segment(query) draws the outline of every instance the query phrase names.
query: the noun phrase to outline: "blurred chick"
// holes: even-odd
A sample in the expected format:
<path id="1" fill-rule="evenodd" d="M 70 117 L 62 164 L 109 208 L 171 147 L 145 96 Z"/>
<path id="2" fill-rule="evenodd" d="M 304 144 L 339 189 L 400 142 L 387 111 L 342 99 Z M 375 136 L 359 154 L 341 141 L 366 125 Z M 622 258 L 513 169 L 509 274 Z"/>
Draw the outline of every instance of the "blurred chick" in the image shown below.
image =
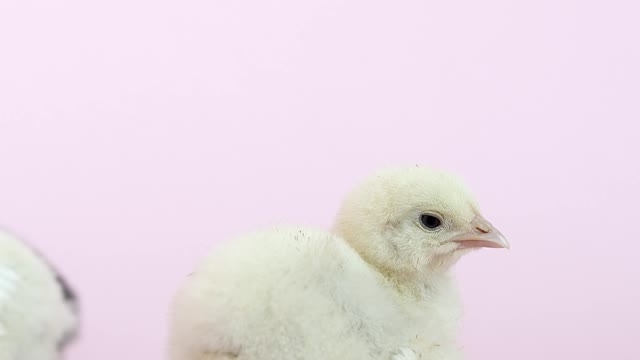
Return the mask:
<path id="1" fill-rule="evenodd" d="M 480 213 L 476 202 L 460 181 L 447 173 L 422 167 L 388 169 L 372 176 L 346 198 L 338 215 L 333 233 L 295 227 L 288 227 L 253 233 L 230 242 L 204 260 L 177 293 L 172 308 L 169 347 L 171 360 L 333 360 L 361 360 L 460 359 L 461 355 L 455 339 L 460 306 L 449 270 L 463 254 L 482 247 L 508 248 L 508 242 Z"/>
<path id="2" fill-rule="evenodd" d="M 0 360 L 60 360 L 63 348 L 71 339 L 77 329 L 76 297 L 60 276 L 35 253 L 19 240 L 5 233 L 0 232 Z"/>

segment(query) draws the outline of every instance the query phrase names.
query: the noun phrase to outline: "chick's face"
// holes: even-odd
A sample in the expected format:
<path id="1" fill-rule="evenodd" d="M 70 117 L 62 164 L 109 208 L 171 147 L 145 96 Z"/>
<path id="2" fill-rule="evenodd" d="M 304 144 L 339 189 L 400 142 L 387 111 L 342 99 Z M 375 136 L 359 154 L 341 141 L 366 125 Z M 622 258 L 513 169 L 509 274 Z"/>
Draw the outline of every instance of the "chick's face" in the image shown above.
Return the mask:
<path id="1" fill-rule="evenodd" d="M 430 169 L 414 167 L 388 170 L 375 176 L 354 192 L 346 201 L 339 217 L 337 226 L 338 230 L 367 261 L 388 271 L 399 272 L 416 272 L 446 270 L 458 260 L 460 256 L 474 249 L 485 247 L 508 247 L 508 244 L 500 232 L 496 229 L 480 214 L 476 201 L 460 181 L 448 174 Z"/>

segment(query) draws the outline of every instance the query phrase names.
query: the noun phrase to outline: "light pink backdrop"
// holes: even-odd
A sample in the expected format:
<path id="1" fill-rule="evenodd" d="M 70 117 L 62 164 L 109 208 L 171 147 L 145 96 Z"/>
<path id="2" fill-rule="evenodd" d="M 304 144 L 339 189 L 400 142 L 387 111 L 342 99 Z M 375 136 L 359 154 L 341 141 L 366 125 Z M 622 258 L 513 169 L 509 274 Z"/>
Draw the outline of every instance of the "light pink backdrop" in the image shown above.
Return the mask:
<path id="1" fill-rule="evenodd" d="M 487 250 L 464 259 L 457 267 L 467 309 L 462 340 L 470 359 L 637 359 L 640 328 L 639 206 L 640 164 L 640 48 L 637 1 L 537 1 L 229 1 L 88 1 L 0 0 L 0 224 L 19 233 L 44 250 L 67 275 L 81 293 L 85 326 L 82 339 L 69 353 L 68 360 L 161 359 L 164 355 L 166 307 L 174 288 L 209 245 L 238 233 L 274 222 L 290 222 L 329 227 L 342 195 L 362 176 L 386 164 L 423 163 L 444 166 L 464 176 L 480 198 L 486 214 L 513 242 L 512 252 Z"/>

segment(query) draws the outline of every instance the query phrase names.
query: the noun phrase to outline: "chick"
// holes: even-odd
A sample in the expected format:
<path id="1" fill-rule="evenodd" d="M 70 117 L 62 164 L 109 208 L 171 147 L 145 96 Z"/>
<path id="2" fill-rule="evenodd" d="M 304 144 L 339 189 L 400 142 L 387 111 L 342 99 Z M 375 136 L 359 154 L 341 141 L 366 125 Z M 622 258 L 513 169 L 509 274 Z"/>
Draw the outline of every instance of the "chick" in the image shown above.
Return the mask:
<path id="1" fill-rule="evenodd" d="M 5 233 L 0 233 L 0 360 L 56 360 L 61 358 L 61 353 L 65 345 L 72 339 L 77 327 L 76 300 L 74 293 L 57 273 L 39 256 L 19 240 Z"/>
<path id="2" fill-rule="evenodd" d="M 502 234 L 483 218 L 473 197 L 460 181 L 447 173 L 423 167 L 387 169 L 369 178 L 345 199 L 332 232 L 295 227 L 281 227 L 240 237 L 209 255 L 188 278 L 176 295 L 171 310 L 169 351 L 171 360 L 332 360 L 363 360 L 460 359 L 461 354 L 456 342 L 456 330 L 460 312 L 457 294 L 449 270 L 463 254 L 482 247 L 509 248 Z"/>

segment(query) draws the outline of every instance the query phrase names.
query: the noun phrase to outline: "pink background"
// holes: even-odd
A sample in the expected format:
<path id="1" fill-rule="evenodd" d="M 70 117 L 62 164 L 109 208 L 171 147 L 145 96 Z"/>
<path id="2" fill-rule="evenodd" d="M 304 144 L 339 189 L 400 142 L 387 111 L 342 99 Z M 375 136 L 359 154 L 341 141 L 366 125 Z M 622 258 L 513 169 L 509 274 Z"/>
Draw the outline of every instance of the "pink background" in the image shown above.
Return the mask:
<path id="1" fill-rule="evenodd" d="M 266 1 L 88 1 L 1 0 L 0 5 L 0 223 L 36 244 L 64 271 L 83 297 L 84 335 L 69 353 L 68 360 L 161 359 L 164 355 L 166 308 L 173 290 L 207 248 L 231 235 L 278 221 L 329 227 L 343 194 L 364 175 L 386 164 L 419 163 L 445 166 L 466 178 L 483 205 L 485 215 L 506 234 L 514 246 L 510 252 L 486 250 L 463 259 L 457 268 L 467 309 L 462 340 L 470 359 L 637 359 L 640 331 L 639 200 L 640 45 L 637 1 L 498 1 L 372 1 L 368 0 Z"/>

